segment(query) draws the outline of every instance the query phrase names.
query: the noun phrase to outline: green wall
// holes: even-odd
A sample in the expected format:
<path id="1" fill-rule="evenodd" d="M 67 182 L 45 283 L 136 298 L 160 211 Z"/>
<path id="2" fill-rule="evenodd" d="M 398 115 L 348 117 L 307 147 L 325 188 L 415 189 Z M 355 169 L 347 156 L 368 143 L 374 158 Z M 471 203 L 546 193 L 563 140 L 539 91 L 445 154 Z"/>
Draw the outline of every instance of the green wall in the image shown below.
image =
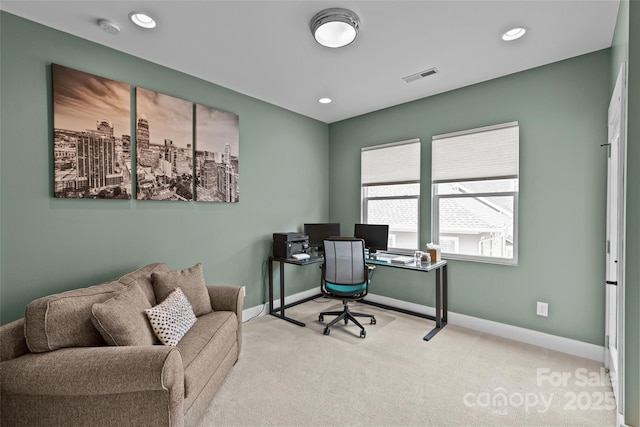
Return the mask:
<path id="1" fill-rule="evenodd" d="M 0 16 L 1 159 L 0 255 L 1 323 L 22 317 L 25 305 L 35 298 L 56 292 L 94 284 L 117 277 L 149 262 L 166 262 L 172 270 L 203 262 L 205 281 L 210 284 L 236 284 L 247 286 L 246 309 L 265 302 L 266 260 L 271 249 L 272 232 L 299 230 L 304 222 L 319 222 L 328 220 L 328 125 L 190 76 L 2 12 Z M 52 194 L 52 137 L 53 133 L 50 68 L 51 62 L 163 93 L 237 114 L 240 118 L 240 202 L 236 204 L 216 203 L 53 199 Z M 287 275 L 288 294 L 317 286 L 317 270 L 293 268 Z M 313 185 L 290 177 L 307 178 Z"/>
<path id="2" fill-rule="evenodd" d="M 614 88 L 621 63 L 628 61 L 629 53 L 629 0 L 621 0 L 618 12 L 617 20 L 611 47 L 610 76 L 610 88 L 612 93 Z"/>
<path id="3" fill-rule="evenodd" d="M 604 343 L 604 264 L 606 152 L 598 146 L 606 141 L 610 50 L 604 50 L 339 122 L 330 125 L 330 219 L 349 226 L 360 219 L 359 159 L 361 147 L 419 137 L 422 141 L 421 246 L 430 241 L 430 210 L 431 136 L 439 134 L 517 120 L 520 126 L 519 266 L 511 266 L 455 261 L 449 264 L 449 308 L 453 312 L 513 325 L 599 345 Z M 433 286 L 424 286 L 421 275 L 405 271 L 403 276 L 378 269 L 370 291 L 394 298 L 433 306 Z M 536 301 L 549 302 L 549 317 L 535 315 Z"/>

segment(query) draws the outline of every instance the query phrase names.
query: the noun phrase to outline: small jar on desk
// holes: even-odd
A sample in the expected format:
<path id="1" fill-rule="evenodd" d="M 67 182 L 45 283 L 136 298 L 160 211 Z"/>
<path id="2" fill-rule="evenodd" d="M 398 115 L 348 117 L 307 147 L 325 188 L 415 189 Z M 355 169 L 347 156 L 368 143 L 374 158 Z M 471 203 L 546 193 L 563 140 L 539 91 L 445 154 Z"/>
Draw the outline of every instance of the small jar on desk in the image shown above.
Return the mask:
<path id="1" fill-rule="evenodd" d="M 421 255 L 421 262 L 423 265 L 430 264 L 431 262 L 431 257 L 429 253 L 427 252 L 422 252 Z"/>
<path id="2" fill-rule="evenodd" d="M 429 254 L 425 252 L 420 251 L 416 251 L 414 254 L 415 266 L 420 267 L 425 266 L 431 262 L 431 259 Z"/>

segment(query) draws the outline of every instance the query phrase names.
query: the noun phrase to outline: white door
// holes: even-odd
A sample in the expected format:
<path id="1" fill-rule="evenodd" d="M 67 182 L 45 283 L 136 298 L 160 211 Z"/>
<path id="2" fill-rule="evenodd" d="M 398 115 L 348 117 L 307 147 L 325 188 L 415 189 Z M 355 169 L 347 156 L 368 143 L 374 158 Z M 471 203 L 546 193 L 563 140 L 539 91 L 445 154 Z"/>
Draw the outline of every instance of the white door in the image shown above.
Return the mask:
<path id="1" fill-rule="evenodd" d="M 623 400 L 622 374 L 623 364 L 622 353 L 623 335 L 623 277 L 622 273 L 624 224 L 623 217 L 624 207 L 624 104 L 625 69 L 622 63 L 608 111 L 608 154 L 606 239 L 606 313 L 605 364 L 609 371 L 617 406 L 617 414 L 623 414 L 622 404 Z"/>

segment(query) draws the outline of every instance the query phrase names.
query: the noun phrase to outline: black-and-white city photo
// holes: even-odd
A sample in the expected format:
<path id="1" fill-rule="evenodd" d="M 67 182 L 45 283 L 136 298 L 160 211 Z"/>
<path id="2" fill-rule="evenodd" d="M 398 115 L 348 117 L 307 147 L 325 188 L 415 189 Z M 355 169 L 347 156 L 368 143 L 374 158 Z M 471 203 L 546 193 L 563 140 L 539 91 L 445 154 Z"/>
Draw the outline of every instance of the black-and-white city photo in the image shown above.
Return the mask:
<path id="1" fill-rule="evenodd" d="M 193 104 L 188 101 L 138 87 L 136 91 L 136 156 L 137 200 L 165 200 L 188 201 L 193 199 Z"/>
<path id="2" fill-rule="evenodd" d="M 54 197 L 61 198 L 124 199 L 130 199 L 131 181 L 130 94 L 130 85 L 55 64 L 52 64 L 53 109 L 54 131 L 53 139 L 54 149 Z"/>
<path id="3" fill-rule="evenodd" d="M 195 141 L 196 201 L 239 202 L 239 196 L 239 117 L 235 114 L 196 104 L 196 137 Z"/>

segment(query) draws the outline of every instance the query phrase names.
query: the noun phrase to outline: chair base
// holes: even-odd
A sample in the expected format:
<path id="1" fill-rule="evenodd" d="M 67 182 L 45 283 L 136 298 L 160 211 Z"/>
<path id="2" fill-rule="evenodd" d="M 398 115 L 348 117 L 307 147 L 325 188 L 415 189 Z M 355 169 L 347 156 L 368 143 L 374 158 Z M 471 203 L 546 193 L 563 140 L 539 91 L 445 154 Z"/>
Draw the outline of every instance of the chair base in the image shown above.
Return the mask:
<path id="1" fill-rule="evenodd" d="M 360 338 L 366 338 L 366 332 L 363 326 L 355 317 L 363 317 L 370 318 L 370 323 L 373 325 L 377 324 L 374 315 L 362 313 L 358 313 L 350 311 L 347 301 L 343 301 L 344 308 L 342 311 L 320 312 L 318 320 L 323 323 L 324 316 L 338 316 L 330 322 L 323 330 L 324 335 L 329 335 L 331 327 L 335 325 L 338 321 L 344 320 L 345 325 L 348 324 L 349 320 L 351 321 L 360 328 Z"/>

